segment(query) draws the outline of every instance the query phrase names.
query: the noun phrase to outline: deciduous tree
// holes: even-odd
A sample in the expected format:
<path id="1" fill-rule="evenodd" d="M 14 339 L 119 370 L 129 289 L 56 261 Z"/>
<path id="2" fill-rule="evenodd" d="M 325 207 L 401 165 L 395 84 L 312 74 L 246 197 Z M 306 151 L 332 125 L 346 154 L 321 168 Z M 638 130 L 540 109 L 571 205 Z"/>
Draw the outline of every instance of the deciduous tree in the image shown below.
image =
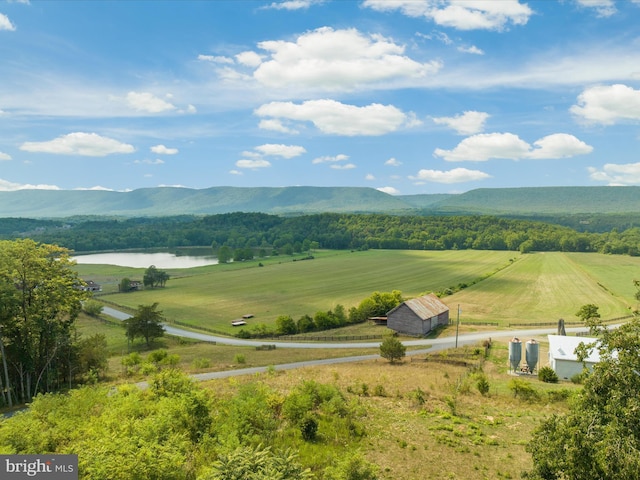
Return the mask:
<path id="1" fill-rule="evenodd" d="M 164 335 L 164 328 L 162 325 L 164 318 L 162 311 L 157 310 L 158 304 L 157 302 L 151 305 L 139 305 L 136 314 L 124 321 L 126 328 L 126 334 L 130 341 L 134 341 L 138 337 L 144 337 L 147 347 L 150 347 L 151 341 Z"/>
<path id="2" fill-rule="evenodd" d="M 406 348 L 394 335 L 388 335 L 383 341 L 380 346 L 380 355 L 384 358 L 388 360 L 393 363 L 405 357 L 406 353 Z"/>

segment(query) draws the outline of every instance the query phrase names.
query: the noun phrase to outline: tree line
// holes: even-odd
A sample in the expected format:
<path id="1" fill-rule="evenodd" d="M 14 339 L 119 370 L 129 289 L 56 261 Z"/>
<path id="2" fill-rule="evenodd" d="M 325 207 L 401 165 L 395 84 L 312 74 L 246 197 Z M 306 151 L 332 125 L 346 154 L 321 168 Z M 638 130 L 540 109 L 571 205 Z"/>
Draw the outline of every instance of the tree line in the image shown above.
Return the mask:
<path id="1" fill-rule="evenodd" d="M 50 229 L 41 224 L 37 229 L 22 233 L 4 233 L 5 238 L 26 235 L 37 241 L 56 244 L 78 252 L 138 248 L 165 248 L 195 246 L 211 246 L 215 249 L 226 248 L 242 257 L 261 249 L 267 255 L 308 251 L 312 245 L 328 249 L 405 249 L 428 250 L 470 249 L 485 250 L 507 250 L 524 252 L 539 251 L 594 252 L 640 256 L 640 228 L 614 229 L 604 232 L 588 232 L 547 222 L 486 216 L 434 216 L 371 214 L 343 214 L 327 213 L 286 217 L 257 213 L 231 213 L 200 217 L 186 216 L 177 217 L 89 220 L 77 220 L 61 225 L 57 220 Z"/>
<path id="2" fill-rule="evenodd" d="M 86 338 L 79 337 L 75 329 L 75 320 L 89 294 L 81 289 L 83 282 L 71 268 L 73 264 L 66 249 L 54 245 L 42 244 L 27 239 L 15 241 L 0 241 L 0 404 L 11 406 L 16 403 L 27 403 L 38 394 L 59 390 L 71 386 L 78 378 L 90 373 L 95 375 L 106 366 L 106 340 L 103 335 L 96 335 Z"/>

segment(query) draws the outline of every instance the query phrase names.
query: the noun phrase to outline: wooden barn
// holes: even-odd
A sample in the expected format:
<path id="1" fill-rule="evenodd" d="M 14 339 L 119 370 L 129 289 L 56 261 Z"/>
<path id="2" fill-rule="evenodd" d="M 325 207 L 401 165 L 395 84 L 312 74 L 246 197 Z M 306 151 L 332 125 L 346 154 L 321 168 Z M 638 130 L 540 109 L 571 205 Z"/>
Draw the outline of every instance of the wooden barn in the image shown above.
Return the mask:
<path id="1" fill-rule="evenodd" d="M 423 336 L 427 334 L 432 330 L 441 325 L 447 325 L 449 322 L 449 307 L 442 302 L 434 293 L 406 301 L 387 313 L 387 327 L 399 333 L 417 336 Z"/>

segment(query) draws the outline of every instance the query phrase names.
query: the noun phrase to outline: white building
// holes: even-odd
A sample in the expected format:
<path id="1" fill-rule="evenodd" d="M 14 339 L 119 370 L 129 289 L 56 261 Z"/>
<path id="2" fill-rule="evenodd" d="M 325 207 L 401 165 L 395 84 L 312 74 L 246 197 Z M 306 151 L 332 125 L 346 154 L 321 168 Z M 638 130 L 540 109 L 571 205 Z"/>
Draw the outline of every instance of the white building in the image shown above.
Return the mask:
<path id="1" fill-rule="evenodd" d="M 590 369 L 601 360 L 597 349 L 593 349 L 588 357 L 584 359 L 584 363 L 579 361 L 575 352 L 576 348 L 582 343 L 588 345 L 598 341 L 598 339 L 589 337 L 563 336 L 557 335 L 548 335 L 549 349 L 549 365 L 556 373 L 560 379 L 568 380 L 583 371 L 584 366 Z"/>

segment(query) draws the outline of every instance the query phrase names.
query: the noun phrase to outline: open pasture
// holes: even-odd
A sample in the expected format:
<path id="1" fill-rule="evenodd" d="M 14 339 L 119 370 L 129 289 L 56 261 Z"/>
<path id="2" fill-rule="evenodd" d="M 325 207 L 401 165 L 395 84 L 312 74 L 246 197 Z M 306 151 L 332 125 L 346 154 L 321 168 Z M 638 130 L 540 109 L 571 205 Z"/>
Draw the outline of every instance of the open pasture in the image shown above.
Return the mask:
<path id="1" fill-rule="evenodd" d="M 342 251 L 308 260 L 293 262 L 290 257 L 281 257 L 279 263 L 264 263 L 265 267 L 259 267 L 256 261 L 230 268 L 209 267 L 200 270 L 198 275 L 171 278 L 165 288 L 122 294 L 108 295 L 105 299 L 130 307 L 158 302 L 167 319 L 186 322 L 194 326 L 213 328 L 233 332 L 231 321 L 245 314 L 255 314 L 250 324 L 261 322 L 272 324 L 279 315 L 290 315 L 295 319 L 305 314 L 313 315 L 320 310 L 326 311 L 341 303 L 347 310 L 376 291 L 400 290 L 407 298 L 477 279 L 509 264 L 510 259 L 518 255 L 513 252 L 460 251 L 435 252 L 390 250 L 386 251 L 373 250 L 364 252 L 352 252 Z M 96 266 L 94 273 L 99 276 L 101 266 Z M 85 270 L 83 276 L 92 273 Z"/>
<path id="2" fill-rule="evenodd" d="M 313 315 L 318 311 L 331 309 L 341 303 L 347 310 L 375 291 L 400 290 L 406 298 L 475 281 L 482 277 L 487 278 L 443 299 L 451 308 L 451 318 L 455 320 L 457 304 L 461 307 L 461 321 L 496 322 L 500 324 L 554 322 L 561 318 L 571 322 L 577 320 L 575 313 L 585 302 L 599 305 L 601 316 L 606 319 L 628 315 L 635 306 L 633 279 L 640 276 L 640 258 L 622 256 L 552 252 L 522 255 L 513 252 L 485 251 L 426 251 L 372 250 L 364 252 L 324 252 L 313 260 L 293 261 L 290 256 L 271 259 L 260 268 L 257 261 L 234 265 L 223 265 L 194 269 L 193 274 L 186 276 L 184 271 L 168 282 L 166 288 L 105 296 L 115 303 L 134 308 L 141 304 L 158 303 L 168 319 L 186 322 L 196 327 L 206 327 L 233 333 L 231 321 L 245 314 L 255 314 L 248 327 L 261 321 L 270 326 L 279 315 L 290 315 L 295 319 L 305 314 Z M 109 266 L 92 266 L 96 275 L 111 271 Z M 93 273 L 85 270 L 83 276 Z"/>
<path id="3" fill-rule="evenodd" d="M 444 299 L 451 308 L 459 304 L 462 310 L 461 320 L 497 322 L 506 326 L 510 323 L 531 323 L 554 322 L 561 318 L 569 322 L 578 320 L 575 314 L 582 305 L 589 303 L 597 305 L 603 320 L 629 315 L 631 306 L 636 306 L 633 297 L 633 275 L 640 272 L 640 260 L 631 257 L 594 254 L 574 254 L 558 252 L 546 252 L 523 255 L 514 264 L 479 283 Z"/>

